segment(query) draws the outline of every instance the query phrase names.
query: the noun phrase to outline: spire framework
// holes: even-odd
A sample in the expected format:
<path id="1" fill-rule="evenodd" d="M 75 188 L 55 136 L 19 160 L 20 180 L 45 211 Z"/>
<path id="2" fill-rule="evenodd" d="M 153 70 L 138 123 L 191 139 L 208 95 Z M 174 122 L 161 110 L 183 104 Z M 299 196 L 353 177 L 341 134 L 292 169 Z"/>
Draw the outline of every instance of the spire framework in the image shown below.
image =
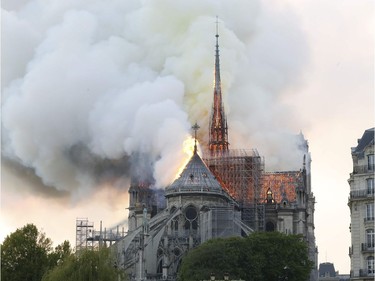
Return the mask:
<path id="1" fill-rule="evenodd" d="M 216 22 L 216 35 L 215 66 L 214 96 L 213 104 L 211 114 L 210 124 L 209 141 L 209 149 L 212 154 L 227 151 L 229 146 L 228 139 L 228 129 L 227 124 L 222 98 L 220 71 L 219 45 L 218 40 L 219 36 L 218 31 L 218 19 Z"/>

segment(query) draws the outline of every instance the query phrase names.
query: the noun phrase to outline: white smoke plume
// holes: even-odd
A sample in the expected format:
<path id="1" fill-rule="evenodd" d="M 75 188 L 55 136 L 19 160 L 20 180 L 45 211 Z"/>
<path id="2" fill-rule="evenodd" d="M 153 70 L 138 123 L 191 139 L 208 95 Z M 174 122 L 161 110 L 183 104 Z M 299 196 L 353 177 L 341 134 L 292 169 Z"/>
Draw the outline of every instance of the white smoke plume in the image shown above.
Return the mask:
<path id="1" fill-rule="evenodd" d="M 198 122 L 202 129 L 198 133 L 202 143 L 208 140 L 207 129 L 212 96 L 216 15 L 219 15 L 220 53 L 223 92 L 229 127 L 230 147 L 257 148 L 266 158 L 266 164 L 281 169 L 298 169 L 302 163 L 302 155 L 296 152 L 296 144 L 289 134 L 298 132 L 302 124 L 283 100 L 294 86 L 301 82 L 301 72 L 308 56 L 302 32 L 298 26 L 298 18 L 285 6 L 254 1 L 239 0 L 231 1 L 116 0 L 109 2 L 97 0 L 34 0 L 12 1 L 3 1 L 2 14 L 2 157 L 22 168 L 32 169 L 46 186 L 77 195 L 105 180 L 110 180 L 129 176 L 132 153 L 147 154 L 157 186 L 165 186 L 172 180 L 183 158 L 182 143 L 191 134 L 190 125 Z"/>

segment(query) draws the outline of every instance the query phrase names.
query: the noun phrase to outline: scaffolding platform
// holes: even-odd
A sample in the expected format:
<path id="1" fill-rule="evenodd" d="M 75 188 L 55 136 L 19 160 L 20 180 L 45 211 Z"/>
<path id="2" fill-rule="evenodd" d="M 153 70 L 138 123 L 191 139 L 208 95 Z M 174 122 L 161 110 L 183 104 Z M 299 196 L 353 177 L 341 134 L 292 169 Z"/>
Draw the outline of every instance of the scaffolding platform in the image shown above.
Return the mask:
<path id="1" fill-rule="evenodd" d="M 104 228 L 104 232 L 102 229 L 102 223 L 100 223 L 100 230 L 98 231 L 94 229 L 94 223 L 89 221 L 88 218 L 76 218 L 76 247 L 75 249 L 77 253 L 83 250 L 87 249 L 92 250 L 96 250 L 100 248 L 105 245 L 105 246 L 109 246 L 113 243 L 123 238 L 127 234 L 124 230 L 124 226 L 120 232 L 119 226 L 114 227 L 109 229 Z"/>
<path id="2" fill-rule="evenodd" d="M 262 186 L 262 174 L 264 170 L 264 158 L 260 156 L 256 149 L 249 150 L 239 149 L 228 150 L 213 154 L 209 152 L 204 156 L 204 160 L 211 171 L 216 177 L 227 192 L 238 202 L 241 209 L 244 222 L 250 227 L 255 230 L 262 230 L 264 223 L 264 211 L 258 202 L 260 202 Z"/>

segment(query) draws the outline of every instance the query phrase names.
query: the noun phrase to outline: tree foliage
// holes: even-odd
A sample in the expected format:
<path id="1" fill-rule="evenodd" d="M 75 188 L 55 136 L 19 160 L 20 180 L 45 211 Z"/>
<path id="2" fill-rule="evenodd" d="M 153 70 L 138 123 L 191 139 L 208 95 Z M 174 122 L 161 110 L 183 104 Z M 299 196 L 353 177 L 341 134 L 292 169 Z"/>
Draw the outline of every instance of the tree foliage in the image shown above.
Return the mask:
<path id="1" fill-rule="evenodd" d="M 116 269 L 112 261 L 109 249 L 104 248 L 99 251 L 95 251 L 87 250 L 83 251 L 78 255 L 71 255 L 66 258 L 59 264 L 44 275 L 42 281 L 113 281 L 117 281 L 123 278 L 121 271 Z"/>
<path id="2" fill-rule="evenodd" d="M 48 267 L 49 262 L 48 259 L 48 255 L 52 248 L 52 241 L 46 237 L 44 233 L 39 232 L 35 225 L 31 224 L 27 224 L 27 225 L 17 230 L 6 237 L 1 247 L 1 275 L 3 280 L 12 281 L 39 281 Z"/>
<path id="3" fill-rule="evenodd" d="M 309 276 L 312 266 L 312 262 L 308 260 L 308 248 L 306 244 L 299 235 L 287 235 L 277 232 L 257 232 L 245 238 L 225 238 L 214 239 L 207 242 L 189 252 L 183 259 L 178 276 L 179 280 L 182 281 L 209 279 L 212 272 L 216 277 L 216 279 L 223 279 L 224 274 L 228 273 L 231 279 L 242 279 L 248 281 L 258 280 L 269 281 L 281 280 L 296 281 L 307 280 Z"/>
<path id="4" fill-rule="evenodd" d="M 63 263 L 64 261 L 72 255 L 72 251 L 69 240 L 68 242 L 66 239 L 63 243 L 55 247 L 55 250 L 49 254 L 48 258 L 49 262 L 49 268 L 52 268 Z"/>
<path id="5" fill-rule="evenodd" d="M 114 268 L 109 249 L 103 249 L 99 251 L 84 251 L 77 255 L 73 254 L 69 241 L 65 241 L 53 249 L 51 239 L 47 238 L 43 232 L 39 232 L 36 226 L 32 224 L 29 224 L 17 230 L 6 237 L 1 247 L 1 276 L 2 280 L 11 281 L 78 281 L 113 281 L 117 281 L 122 278 L 120 271 Z"/>

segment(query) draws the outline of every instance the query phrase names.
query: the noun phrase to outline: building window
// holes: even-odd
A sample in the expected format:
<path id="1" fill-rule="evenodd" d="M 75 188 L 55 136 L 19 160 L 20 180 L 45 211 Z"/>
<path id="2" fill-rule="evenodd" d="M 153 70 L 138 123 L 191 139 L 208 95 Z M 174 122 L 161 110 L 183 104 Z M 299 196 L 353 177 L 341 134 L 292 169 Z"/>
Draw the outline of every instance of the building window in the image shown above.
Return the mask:
<path id="1" fill-rule="evenodd" d="M 178 231 L 178 219 L 173 219 L 171 223 L 171 229 L 174 231 Z"/>
<path id="2" fill-rule="evenodd" d="M 163 261 L 161 258 L 158 264 L 157 271 L 158 274 L 162 274 L 163 265 Z"/>
<path id="3" fill-rule="evenodd" d="M 368 179 L 367 180 L 367 194 L 369 195 L 373 195 L 374 193 L 374 178 L 370 178 Z"/>
<path id="4" fill-rule="evenodd" d="M 188 206 L 185 210 L 185 221 L 184 228 L 187 230 L 197 230 L 198 228 L 198 213 L 195 207 L 193 206 Z"/>
<path id="5" fill-rule="evenodd" d="M 181 256 L 179 255 L 183 252 L 177 247 L 175 247 L 173 251 L 173 253 L 176 257 Z"/>
<path id="6" fill-rule="evenodd" d="M 372 204 L 367 204 L 366 207 L 366 219 L 367 221 L 371 221 L 374 220 L 374 203 L 370 203 Z"/>
<path id="7" fill-rule="evenodd" d="M 375 236 L 374 229 L 370 229 L 366 231 L 366 243 L 368 248 L 373 248 L 375 244 Z"/>
<path id="8" fill-rule="evenodd" d="M 271 232 L 275 231 L 275 226 L 273 222 L 269 221 L 266 223 L 266 230 L 267 232 Z"/>
<path id="9" fill-rule="evenodd" d="M 374 267 L 374 258 L 375 257 L 371 256 L 367 258 L 367 271 L 369 275 L 374 275 L 375 272 Z"/>
<path id="10" fill-rule="evenodd" d="M 375 163 L 374 154 L 370 154 L 369 156 L 368 154 L 368 170 L 369 170 L 373 171 L 374 169 Z"/>

